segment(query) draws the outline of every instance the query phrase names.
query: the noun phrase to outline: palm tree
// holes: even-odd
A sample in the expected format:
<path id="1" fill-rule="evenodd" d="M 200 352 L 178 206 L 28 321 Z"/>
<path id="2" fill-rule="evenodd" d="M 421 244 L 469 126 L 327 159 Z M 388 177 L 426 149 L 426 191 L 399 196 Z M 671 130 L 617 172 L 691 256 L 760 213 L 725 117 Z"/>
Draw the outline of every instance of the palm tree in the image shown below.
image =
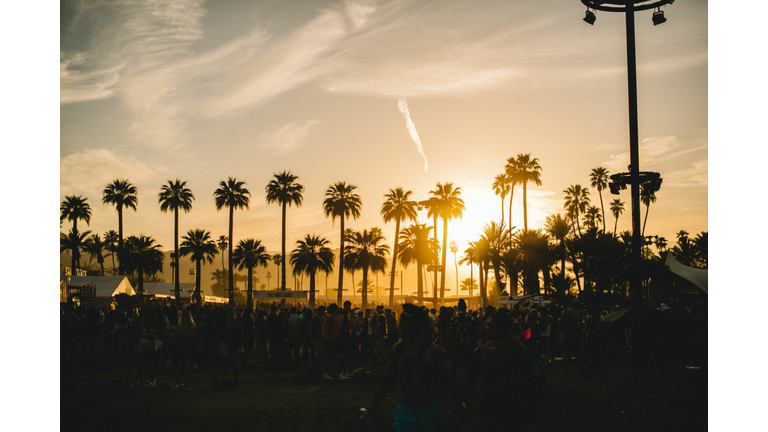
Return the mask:
<path id="1" fill-rule="evenodd" d="M 508 159 L 505 168 L 506 179 L 509 185 L 509 192 L 510 198 L 508 206 L 508 214 L 509 216 L 508 221 L 508 225 L 511 226 L 512 203 L 514 192 L 514 188 L 516 184 L 520 184 L 519 172 L 518 171 L 517 160 L 513 157 Z M 511 229 L 509 235 L 511 241 Z"/>
<path id="2" fill-rule="evenodd" d="M 469 291 L 469 297 L 472 297 L 472 292 L 473 288 L 476 288 L 477 286 L 474 280 L 470 277 L 471 278 L 465 278 L 461 283 L 460 290 L 463 291 Z"/>
<path id="3" fill-rule="evenodd" d="M 457 296 L 458 294 L 459 285 L 458 268 L 457 253 L 459 249 L 458 247 L 458 243 L 455 241 L 451 241 L 450 246 L 449 244 L 451 252 L 454 254 L 455 269 L 456 273 L 456 280 Z"/>
<path id="4" fill-rule="evenodd" d="M 272 260 L 274 264 L 278 267 L 277 278 L 278 276 L 277 285 L 277 286 L 281 286 L 281 282 L 280 271 L 279 271 L 283 262 L 283 255 L 279 253 L 272 255 Z M 283 280 L 285 279 L 284 277 Z"/>
<path id="5" fill-rule="evenodd" d="M 581 234 L 581 229 L 579 223 L 579 214 L 585 212 L 586 208 L 589 203 L 589 190 L 578 185 L 571 185 L 563 191 L 565 194 L 565 200 L 564 207 L 575 221 L 578 232 Z"/>
<path id="6" fill-rule="evenodd" d="M 494 269 L 494 274 L 496 279 L 498 292 L 493 295 L 499 295 L 504 290 L 505 286 L 503 281 L 501 257 L 508 248 L 510 247 L 506 227 L 502 224 L 498 224 L 494 221 L 492 221 L 484 226 L 482 237 L 487 248 L 487 257 Z"/>
<path id="7" fill-rule="evenodd" d="M 590 177 L 591 186 L 597 189 L 600 197 L 602 219 L 603 223 L 603 231 L 605 231 L 605 216 L 602 195 L 601 191 L 608 187 L 609 173 L 605 168 L 601 167 L 596 167 L 598 168 L 593 168 Z"/>
<path id="8" fill-rule="evenodd" d="M 360 218 L 360 210 L 362 205 L 360 197 L 353 191 L 358 187 L 342 181 L 329 186 L 325 194 L 325 199 L 323 203 L 323 209 L 326 217 L 330 216 L 333 222 L 338 217 L 340 220 L 340 235 L 339 258 L 340 267 L 337 297 L 337 304 L 342 305 L 344 250 L 345 228 L 344 224 L 346 218 L 351 217 L 355 219 Z"/>
<path id="9" fill-rule="evenodd" d="M 538 186 L 542 185 L 541 178 L 541 169 L 537 158 L 531 158 L 529 154 L 518 154 L 516 161 L 517 181 L 523 185 L 524 224 L 524 229 L 528 230 L 527 219 L 527 183 L 530 182 Z"/>
<path id="10" fill-rule="evenodd" d="M 424 224 L 414 224 L 403 229 L 400 234 L 401 249 L 398 250 L 397 258 L 406 269 L 410 263 L 417 263 L 417 297 L 421 302 L 424 296 L 423 275 L 423 267 L 427 264 L 436 261 L 438 247 L 437 240 L 429 238 L 429 232 L 433 228 Z"/>
<path id="11" fill-rule="evenodd" d="M 614 215 L 615 219 L 614 236 L 616 236 L 617 225 L 618 221 L 618 217 L 625 211 L 624 204 L 620 199 L 616 198 L 611 202 L 610 211 Z"/>
<path id="12" fill-rule="evenodd" d="M 117 251 L 119 252 L 123 245 L 123 208 L 130 208 L 137 212 L 137 188 L 127 180 L 117 179 L 105 187 L 102 200 L 103 204 L 111 204 L 115 205 L 118 215 L 118 242 Z M 119 275 L 124 275 L 122 265 L 120 265 Z"/>
<path id="13" fill-rule="evenodd" d="M 298 207 L 302 206 L 304 187 L 296 182 L 299 177 L 294 175 L 289 171 L 284 171 L 279 174 L 274 174 L 274 178 L 270 181 L 266 187 L 266 199 L 268 204 L 277 203 L 281 205 L 282 209 L 282 226 L 281 249 L 281 255 L 286 257 L 286 207 L 294 204 Z M 281 289 L 286 290 L 286 264 L 283 260 L 281 269 L 282 281 Z"/>
<path id="14" fill-rule="evenodd" d="M 522 230 L 513 237 L 514 246 L 521 251 L 525 258 L 523 272 L 524 286 L 524 290 L 527 295 L 540 294 L 540 289 L 538 275 L 539 270 L 545 271 L 545 278 L 548 282 L 549 276 L 547 273 L 549 260 L 548 257 L 548 240 L 546 235 L 540 230 Z"/>
<path id="15" fill-rule="evenodd" d="M 93 234 L 85 240 L 82 247 L 83 251 L 89 254 L 91 258 L 90 259 L 91 261 L 95 258 L 100 267 L 102 276 L 106 275 L 105 274 L 104 269 L 104 258 L 103 254 L 107 247 L 107 246 L 102 240 L 99 234 Z"/>
<path id="16" fill-rule="evenodd" d="M 86 202 L 87 198 L 82 198 L 82 196 L 78 196 L 70 195 L 71 196 L 66 196 L 60 207 L 60 221 L 69 220 L 73 222 L 72 232 L 76 237 L 78 232 L 77 227 L 77 221 L 81 219 L 83 220 L 89 225 L 91 214 L 91 208 Z M 76 263 L 79 264 L 79 261 L 76 262 L 75 255 L 79 255 L 79 253 L 72 256 L 72 269 L 73 275 L 76 268 Z"/>
<path id="17" fill-rule="evenodd" d="M 215 204 L 218 211 L 225 207 L 229 207 L 228 264 L 228 274 L 230 275 L 228 283 L 229 297 L 230 304 L 234 304 L 234 284 L 233 269 L 234 265 L 232 256 L 233 254 L 233 235 L 234 209 L 248 209 L 251 194 L 245 187 L 245 182 L 229 177 L 226 182 L 222 180 L 217 188 L 214 192 Z"/>
<path id="18" fill-rule="evenodd" d="M 207 261 L 210 265 L 219 250 L 216 243 L 211 237 L 211 233 L 203 229 L 190 229 L 185 236 L 182 237 L 182 241 L 179 253 L 183 256 L 190 255 L 190 259 L 194 262 L 196 267 L 195 274 L 196 281 L 195 284 L 195 290 L 192 296 L 192 301 L 199 304 L 201 300 L 201 279 L 202 281 L 201 268 L 202 262 Z"/>
<path id="19" fill-rule="evenodd" d="M 394 291 L 396 272 L 396 267 L 398 252 L 401 221 L 408 220 L 415 221 L 417 218 L 417 203 L 409 199 L 412 193 L 410 190 L 406 191 L 403 188 L 399 187 L 395 189 L 390 189 L 388 193 L 384 195 L 385 201 L 382 205 L 381 214 L 385 223 L 395 220 L 396 225 L 391 267 L 390 282 L 389 304 L 390 308 L 394 307 Z"/>
<path id="20" fill-rule="evenodd" d="M 565 240 L 571 231 L 571 227 L 565 218 L 564 218 L 559 214 L 547 216 L 545 228 L 547 233 L 558 242 L 558 247 L 560 251 L 561 263 L 561 270 L 560 274 L 561 278 L 561 285 L 565 287 L 566 281 L 565 279 L 566 275 L 565 269 L 566 255 L 566 245 Z"/>
<path id="21" fill-rule="evenodd" d="M 643 204 L 646 205 L 646 214 L 644 218 L 643 227 L 641 233 L 644 237 L 644 233 L 650 206 L 651 203 L 655 203 L 657 199 L 655 193 L 661 188 L 653 183 L 642 183 L 640 186 L 640 199 Z"/>
<path id="22" fill-rule="evenodd" d="M 71 252 L 72 260 L 72 274 L 75 275 L 75 269 L 79 267 L 81 251 L 88 235 L 90 235 L 91 231 L 87 231 L 80 233 L 73 229 L 68 234 L 60 233 L 60 254 L 68 250 Z"/>
<path id="23" fill-rule="evenodd" d="M 104 238 L 105 247 L 110 253 L 112 260 L 113 267 L 112 270 L 112 274 L 115 275 L 116 273 L 116 267 L 114 255 L 118 251 L 119 239 L 119 235 L 117 231 L 113 230 L 110 230 L 105 233 Z"/>
<path id="24" fill-rule="evenodd" d="M 349 242 L 344 251 L 345 258 L 351 262 L 350 268 L 363 271 L 362 287 L 368 287 L 368 275 L 369 271 L 378 272 L 384 272 L 386 269 L 386 257 L 390 251 L 389 245 L 381 244 L 384 240 L 384 236 L 379 228 L 374 227 L 370 230 L 356 231 L 346 238 Z M 367 308 L 367 289 L 362 289 L 362 305 L 363 309 Z"/>
<path id="25" fill-rule="evenodd" d="M 260 240 L 250 239 L 240 240 L 232 256 L 234 263 L 238 265 L 239 270 L 247 269 L 247 285 L 246 308 L 252 311 L 253 303 L 253 268 L 260 265 L 266 267 L 271 257 Z"/>
<path id="26" fill-rule="evenodd" d="M 290 259 L 294 275 L 306 274 L 310 278 L 309 303 L 310 307 L 314 308 L 316 294 L 315 275 L 319 271 L 327 275 L 333 271 L 335 258 L 332 250 L 328 246 L 330 243 L 327 239 L 314 235 L 307 234 L 303 240 L 297 240 L 297 246 L 291 253 Z"/>
<path id="27" fill-rule="evenodd" d="M 436 201 L 436 212 L 443 220 L 443 237 L 442 246 L 441 269 L 440 298 L 444 300 L 445 294 L 445 268 L 447 249 L 447 236 L 448 220 L 455 218 L 461 218 L 465 208 L 463 199 L 460 197 L 461 193 L 461 187 L 454 187 L 453 183 L 448 182 L 444 184 L 437 183 L 436 189 L 429 192 Z"/>
<path id="28" fill-rule="evenodd" d="M 152 274 L 162 270 L 164 256 L 161 250 L 161 245 L 157 244 L 151 236 L 139 235 L 141 236 L 130 236 L 125 239 L 123 250 L 119 254 L 119 261 L 125 264 L 125 270 L 129 273 L 137 271 L 137 290 L 140 296 L 144 293 L 143 282 L 145 273 Z"/>
<path id="29" fill-rule="evenodd" d="M 478 240 L 472 243 L 474 246 L 474 257 L 475 261 L 478 265 L 479 273 L 479 287 L 481 299 L 481 304 L 484 309 L 487 305 L 487 288 L 488 272 L 489 250 L 487 240 L 482 235 Z"/>
<path id="30" fill-rule="evenodd" d="M 472 297 L 472 288 L 474 287 L 473 274 L 473 268 L 475 248 L 474 244 L 470 243 L 470 245 L 464 252 L 463 258 L 458 262 L 463 265 L 469 264 L 470 268 L 470 273 L 469 296 Z"/>
<path id="31" fill-rule="evenodd" d="M 598 228 L 598 224 L 601 220 L 601 210 L 595 206 L 591 206 L 586 209 L 585 214 L 585 225 L 588 225 L 593 228 Z"/>
<path id="32" fill-rule="evenodd" d="M 174 254 L 173 259 L 174 283 L 175 300 L 177 305 L 180 305 L 180 278 L 178 230 L 179 209 L 183 210 L 185 213 L 189 213 L 192 207 L 192 201 L 195 199 L 190 189 L 186 187 L 186 181 L 181 181 L 177 178 L 175 181 L 167 180 L 167 184 L 163 185 L 158 196 L 158 200 L 161 212 L 165 213 L 170 210 L 173 210 L 174 220 Z"/>
<path id="33" fill-rule="evenodd" d="M 511 185 L 508 174 L 504 173 L 505 174 L 499 174 L 495 176 L 494 181 L 492 185 L 495 195 L 500 196 L 501 198 L 501 223 L 504 224 L 504 200 L 506 196 L 511 190 Z"/>
<path id="34" fill-rule="evenodd" d="M 224 259 L 225 255 L 224 252 L 228 250 L 229 243 L 227 235 L 220 235 L 216 242 L 217 248 L 221 255 L 222 261 L 222 274 L 221 272 L 222 277 L 226 277 L 227 273 Z M 222 283 L 222 287 L 227 287 L 227 281 L 223 279 Z"/>

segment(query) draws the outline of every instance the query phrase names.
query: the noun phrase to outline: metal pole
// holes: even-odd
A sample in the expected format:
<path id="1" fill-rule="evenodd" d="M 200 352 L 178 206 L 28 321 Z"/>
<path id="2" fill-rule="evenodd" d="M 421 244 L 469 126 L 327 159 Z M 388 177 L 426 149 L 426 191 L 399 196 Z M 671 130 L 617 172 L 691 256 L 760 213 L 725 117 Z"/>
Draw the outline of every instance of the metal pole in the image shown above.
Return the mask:
<path id="1" fill-rule="evenodd" d="M 635 6 L 633 1 L 628 1 L 625 14 L 626 21 L 627 54 L 628 76 L 629 123 L 630 143 L 630 157 L 632 232 L 632 253 L 630 283 L 630 300 L 635 307 L 640 307 L 642 303 L 642 296 L 640 278 L 641 247 L 642 243 L 640 227 L 639 168 L 639 146 L 637 96 L 635 40 L 635 27 L 634 18 Z"/>

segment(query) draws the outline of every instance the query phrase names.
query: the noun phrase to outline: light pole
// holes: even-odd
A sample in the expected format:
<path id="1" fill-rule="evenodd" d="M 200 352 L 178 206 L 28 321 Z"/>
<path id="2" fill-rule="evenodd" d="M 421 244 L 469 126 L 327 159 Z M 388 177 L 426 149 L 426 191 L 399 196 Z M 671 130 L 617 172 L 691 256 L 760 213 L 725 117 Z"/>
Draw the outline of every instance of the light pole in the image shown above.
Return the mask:
<path id="1" fill-rule="evenodd" d="M 625 13 L 628 77 L 630 154 L 630 160 L 629 173 L 621 173 L 611 177 L 615 183 L 611 188 L 611 192 L 618 194 L 618 189 L 625 188 L 625 184 L 631 184 L 632 250 L 630 289 L 630 300 L 636 308 L 642 307 L 642 290 L 640 272 L 642 240 L 640 225 L 640 184 L 646 181 L 661 181 L 657 173 L 641 173 L 639 169 L 639 151 L 636 69 L 635 38 L 635 29 L 634 12 L 639 11 L 657 9 L 654 13 L 652 19 L 655 26 L 666 21 L 660 7 L 674 3 L 674 0 L 580 0 L 588 8 L 584 21 L 593 26 L 596 19 L 595 11 L 616 12 L 621 12 Z"/>

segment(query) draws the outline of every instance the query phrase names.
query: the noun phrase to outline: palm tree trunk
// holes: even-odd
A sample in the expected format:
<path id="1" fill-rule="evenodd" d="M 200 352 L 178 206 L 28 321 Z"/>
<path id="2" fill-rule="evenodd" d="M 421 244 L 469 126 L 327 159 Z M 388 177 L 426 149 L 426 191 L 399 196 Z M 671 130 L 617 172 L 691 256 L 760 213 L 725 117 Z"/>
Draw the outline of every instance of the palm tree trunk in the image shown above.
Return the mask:
<path id="1" fill-rule="evenodd" d="M 601 190 L 598 190 L 599 196 L 600 196 L 601 210 L 603 221 L 603 230 L 605 233 L 606 227 L 606 220 L 604 211 L 604 207 L 603 202 Z"/>
<path id="2" fill-rule="evenodd" d="M 459 286 L 458 267 L 456 254 L 454 251 L 454 258 L 456 274 L 456 295 L 460 294 L 459 293 Z"/>
<path id="3" fill-rule="evenodd" d="M 283 202 L 282 207 L 282 222 L 281 253 L 283 257 L 286 257 L 286 210 L 287 202 Z M 281 287 L 282 290 L 286 290 L 285 282 L 286 272 L 286 261 L 284 258 L 281 263 L 281 271 L 283 284 Z"/>
<path id="4" fill-rule="evenodd" d="M 423 301 L 423 297 L 424 293 L 423 288 L 423 268 L 422 264 L 417 262 L 417 297 L 419 298 L 419 302 L 422 303 Z"/>
<path id="5" fill-rule="evenodd" d="M 234 281 L 233 262 L 232 258 L 233 252 L 233 224 L 234 206 L 230 206 L 229 225 L 228 266 L 229 273 L 228 277 L 229 301 L 230 306 L 234 306 Z"/>
<path id="6" fill-rule="evenodd" d="M 502 194 L 501 201 L 501 222 L 503 225 L 504 221 L 504 197 Z"/>
<path id="7" fill-rule="evenodd" d="M 368 271 L 367 267 L 363 267 L 362 292 L 361 290 L 362 305 L 363 309 L 367 309 L 367 289 L 368 275 Z"/>
<path id="8" fill-rule="evenodd" d="M 340 218 L 340 236 L 339 259 L 339 267 L 338 283 L 337 302 L 340 307 L 342 305 L 343 283 L 343 278 L 344 268 L 343 263 L 344 249 L 344 217 L 343 214 Z M 353 287 L 353 294 L 354 292 L 354 285 Z"/>
<path id="9" fill-rule="evenodd" d="M 614 236 L 615 238 L 617 229 L 618 216 L 615 219 Z"/>
<path id="10" fill-rule="evenodd" d="M 253 268 L 248 266 L 248 276 L 247 291 L 247 295 L 246 308 L 252 312 L 253 300 L 253 296 L 252 292 L 253 286 Z"/>
<path id="11" fill-rule="evenodd" d="M 469 295 L 470 299 L 472 297 L 473 281 L 473 266 L 471 260 L 470 262 L 470 278 Z"/>
<path id="12" fill-rule="evenodd" d="M 514 185 L 511 185 L 510 190 L 510 199 L 508 205 L 508 212 L 509 216 L 508 218 L 509 234 L 509 238 L 511 242 L 512 236 L 512 227 L 511 220 L 512 206 L 511 208 L 514 190 Z"/>
<path id="13" fill-rule="evenodd" d="M 482 261 L 478 263 L 479 271 L 479 287 L 481 299 L 481 304 L 484 309 L 487 305 L 487 302 L 485 286 L 484 283 L 485 283 L 483 275 L 483 263 Z"/>
<path id="14" fill-rule="evenodd" d="M 523 182 L 523 194 L 524 214 L 524 228 L 527 232 L 528 229 L 527 220 L 527 182 Z"/>
<path id="15" fill-rule="evenodd" d="M 437 291 L 438 283 L 438 270 L 436 267 L 434 271 L 433 295 L 434 300 L 433 303 L 433 307 L 437 308 L 438 300 L 438 289 Z M 435 212 L 433 225 L 434 231 L 434 240 L 437 241 L 437 215 Z"/>
<path id="16" fill-rule="evenodd" d="M 649 211 L 649 205 L 650 207 L 649 203 L 646 207 L 646 214 L 644 218 L 643 227 L 641 233 L 642 233 L 641 236 L 644 236 L 644 233 L 648 215 Z"/>
<path id="17" fill-rule="evenodd" d="M 174 271 L 175 279 L 174 292 L 175 290 L 175 302 L 177 307 L 181 305 L 180 294 L 180 283 L 179 279 L 180 273 L 179 256 L 178 233 L 178 208 L 174 208 L 174 263 L 175 265 L 173 271 Z"/>
<path id="18" fill-rule="evenodd" d="M 310 281 L 309 304 L 310 308 L 314 309 L 315 303 L 315 288 L 316 290 L 315 273 L 313 272 L 311 273 L 310 274 Z"/>
<path id="19" fill-rule="evenodd" d="M 119 233 L 118 246 L 118 258 L 120 257 L 120 253 L 123 249 L 123 221 L 122 206 L 118 206 L 118 229 Z M 124 271 L 123 267 L 122 262 L 119 262 L 119 275 L 124 275 Z M 113 265 L 114 268 L 114 262 Z"/>
<path id="20" fill-rule="evenodd" d="M 447 227 L 448 223 L 447 218 L 443 218 L 444 222 L 443 231 L 443 244 L 441 260 L 441 274 L 440 293 L 440 297 L 443 301 L 445 297 L 445 279 L 446 267 L 445 269 L 447 250 Z"/>
<path id="21" fill-rule="evenodd" d="M 196 262 L 196 285 L 193 294 L 193 302 L 199 305 L 201 298 L 201 260 L 197 259 Z"/>
<path id="22" fill-rule="evenodd" d="M 398 249 L 399 244 L 398 239 L 400 228 L 400 218 L 396 218 L 396 230 L 394 239 L 394 243 L 392 257 L 392 262 L 390 278 L 389 308 L 394 308 L 394 291 L 396 272 L 396 268 Z"/>

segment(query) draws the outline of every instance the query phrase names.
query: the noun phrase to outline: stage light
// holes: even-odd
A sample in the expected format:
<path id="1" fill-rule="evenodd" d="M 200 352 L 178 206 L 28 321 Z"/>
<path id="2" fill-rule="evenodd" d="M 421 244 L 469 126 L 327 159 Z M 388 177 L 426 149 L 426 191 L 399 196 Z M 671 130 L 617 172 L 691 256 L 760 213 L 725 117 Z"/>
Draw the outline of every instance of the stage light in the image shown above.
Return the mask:
<path id="1" fill-rule="evenodd" d="M 583 20 L 588 23 L 588 24 L 593 25 L 596 20 L 596 15 L 592 12 L 589 9 L 588 11 L 587 9 L 585 18 Z"/>
<path id="2" fill-rule="evenodd" d="M 658 10 L 657 11 L 653 13 L 652 20 L 654 25 L 658 25 L 663 23 L 667 21 L 664 15 L 664 11 Z"/>

